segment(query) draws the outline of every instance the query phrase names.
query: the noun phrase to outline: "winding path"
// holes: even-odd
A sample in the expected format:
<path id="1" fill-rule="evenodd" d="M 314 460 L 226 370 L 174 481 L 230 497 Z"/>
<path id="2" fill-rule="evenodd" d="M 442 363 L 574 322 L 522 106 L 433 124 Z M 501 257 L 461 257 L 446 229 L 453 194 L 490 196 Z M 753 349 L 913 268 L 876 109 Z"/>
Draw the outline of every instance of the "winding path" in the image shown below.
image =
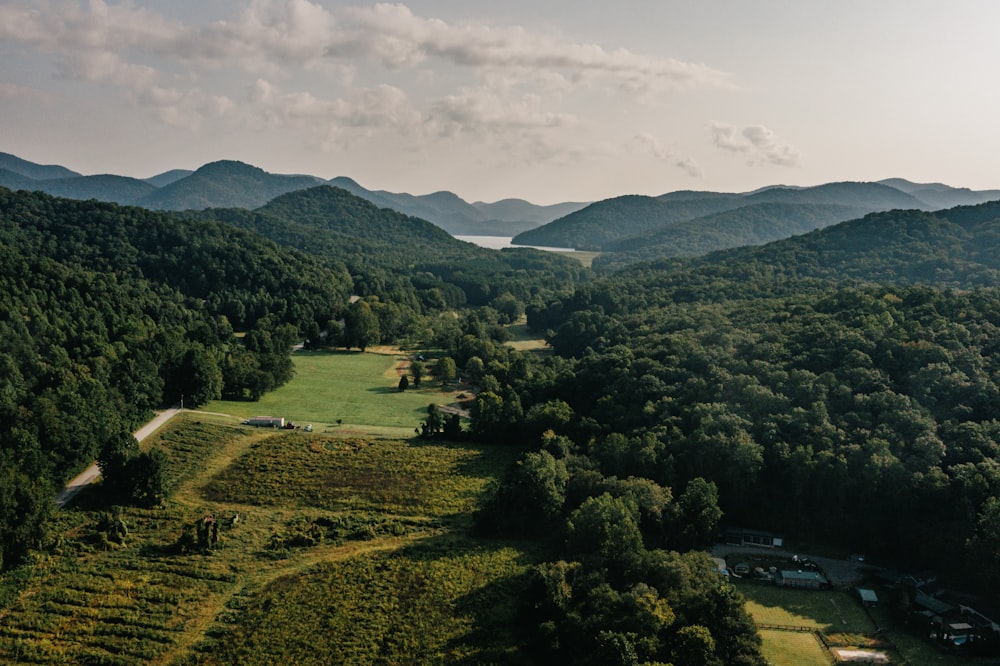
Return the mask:
<path id="1" fill-rule="evenodd" d="M 100 475 L 100 471 L 96 462 L 95 462 L 67 484 L 65 488 L 56 496 L 55 501 L 56 505 L 61 508 L 71 501 L 83 488 L 95 482 Z M 173 407 L 159 413 L 149 422 L 143 426 L 134 433 L 136 440 L 140 442 L 157 430 L 174 416 L 184 410 L 179 407 Z"/>

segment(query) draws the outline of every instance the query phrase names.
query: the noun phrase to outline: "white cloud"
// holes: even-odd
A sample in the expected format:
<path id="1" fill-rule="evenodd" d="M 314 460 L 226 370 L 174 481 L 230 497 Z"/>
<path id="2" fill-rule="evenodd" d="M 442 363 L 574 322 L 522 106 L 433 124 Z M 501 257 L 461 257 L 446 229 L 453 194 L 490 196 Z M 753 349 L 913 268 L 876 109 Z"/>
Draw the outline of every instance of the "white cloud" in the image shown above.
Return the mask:
<path id="1" fill-rule="evenodd" d="M 347 24 L 329 50 L 331 56 L 344 57 L 368 56 L 388 67 L 414 66 L 434 57 L 461 67 L 489 69 L 529 70 L 560 74 L 570 81 L 581 82 L 594 77 L 608 77 L 627 90 L 675 89 L 698 85 L 727 85 L 727 75 L 706 65 L 638 54 L 622 48 L 610 50 L 596 44 L 577 43 L 544 33 L 531 31 L 519 26 L 494 26 L 478 23 L 451 24 L 444 21 L 416 16 L 407 6 L 399 4 L 377 4 L 371 7 L 349 9 L 344 12 Z"/>
<path id="2" fill-rule="evenodd" d="M 713 142 L 717 147 L 728 151 L 746 154 L 751 165 L 762 164 L 771 164 L 781 166 L 798 166 L 800 162 L 800 152 L 789 144 L 781 142 L 771 129 L 758 125 L 748 126 L 742 129 L 728 123 L 713 122 L 710 126 Z"/>
<path id="3" fill-rule="evenodd" d="M 666 145 L 657 137 L 649 133 L 640 133 L 632 139 L 657 160 L 666 162 L 682 170 L 690 177 L 698 178 L 703 176 L 703 171 L 696 161 L 688 157 L 680 155 L 674 150 Z"/>
<path id="4" fill-rule="evenodd" d="M 19 0 L 0 6 L 0 40 L 23 45 L 51 59 L 61 76 L 121 91 L 122 96 L 164 123 L 195 129 L 218 117 L 241 121 L 252 127 L 290 127 L 327 142 L 391 132 L 410 140 L 472 136 L 498 147 L 514 147 L 525 159 L 542 159 L 560 149 L 568 151 L 572 142 L 559 132 L 583 123 L 578 114 L 566 112 L 576 92 L 647 97 L 697 86 L 728 86 L 728 75 L 706 65 L 581 42 L 515 25 L 494 25 L 479 21 L 448 21 L 418 15 L 402 3 L 347 7 L 306 0 L 248 0 L 227 18 L 200 24 L 175 20 L 126 0 L 116 5 L 103 0 Z M 245 106 L 232 101 L 247 90 Z M 688 160 L 683 167 L 690 173 L 697 168 Z"/>
<path id="5" fill-rule="evenodd" d="M 289 126 L 303 129 L 328 148 L 338 145 L 345 145 L 358 138 L 371 136 L 377 133 L 392 132 L 402 136 L 418 133 L 422 124 L 422 116 L 413 110 L 406 93 L 400 89 L 386 85 L 353 90 L 347 97 L 335 99 L 321 99 L 308 92 L 284 92 L 267 80 L 259 79 L 248 88 L 244 110 L 245 118 L 254 126 L 284 127 Z"/>

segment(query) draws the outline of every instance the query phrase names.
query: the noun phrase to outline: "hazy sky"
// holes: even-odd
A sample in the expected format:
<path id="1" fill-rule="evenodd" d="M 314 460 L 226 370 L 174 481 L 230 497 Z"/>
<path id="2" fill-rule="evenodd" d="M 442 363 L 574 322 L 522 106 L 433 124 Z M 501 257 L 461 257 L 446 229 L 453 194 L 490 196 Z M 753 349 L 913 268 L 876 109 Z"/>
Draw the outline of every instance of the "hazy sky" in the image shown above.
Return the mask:
<path id="1" fill-rule="evenodd" d="M 700 0 L 504 0 L 412 0 L 399 4 L 302 0 L 137 0 L 131 1 L 0 0 L 0 149 L 35 162 L 61 164 L 78 171 L 147 177 L 174 168 L 193 168 L 218 159 L 239 159 L 272 172 L 354 177 L 364 187 L 419 194 L 448 189 L 471 201 L 520 197 L 539 203 L 594 200 L 628 193 L 659 194 L 680 189 L 744 191 L 775 183 L 802 184 L 897 177 L 984 189 L 1000 188 L 1000 6 L 995 0 Z"/>

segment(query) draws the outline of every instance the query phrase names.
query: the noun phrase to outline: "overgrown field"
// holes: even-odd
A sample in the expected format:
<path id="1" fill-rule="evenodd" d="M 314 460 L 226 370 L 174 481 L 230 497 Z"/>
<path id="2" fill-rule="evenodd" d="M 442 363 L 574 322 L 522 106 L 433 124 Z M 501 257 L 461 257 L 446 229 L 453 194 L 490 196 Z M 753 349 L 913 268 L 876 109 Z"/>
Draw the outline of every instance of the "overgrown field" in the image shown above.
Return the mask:
<path id="1" fill-rule="evenodd" d="M 126 509 L 114 517 L 98 508 L 99 487 L 85 493 L 58 517 L 58 544 L 53 555 L 4 578 L 0 610 L 0 663 L 195 664 L 213 657 L 219 663 L 370 663 L 371 654 L 389 654 L 396 663 L 424 662 L 427 655 L 473 655 L 507 649 L 501 634 L 485 639 L 470 632 L 487 613 L 505 612 L 504 581 L 515 579 L 527 564 L 520 552 L 502 544 L 478 543 L 467 534 L 467 516 L 478 492 L 517 454 L 511 449 L 366 438 L 340 439 L 320 433 L 265 431 L 233 425 L 233 420 L 190 413 L 180 416 L 146 442 L 168 452 L 171 498 L 158 509 Z M 129 530 L 121 544 L 107 540 L 106 524 L 120 518 Z"/>
<path id="2" fill-rule="evenodd" d="M 236 401 L 214 401 L 205 406 L 204 411 L 225 413 L 245 418 L 256 415 L 280 416 L 298 423 L 312 423 L 317 430 L 375 432 L 401 437 L 409 437 L 425 417 L 428 404 L 451 402 L 454 398 L 451 393 L 441 391 L 438 382 L 427 381 L 418 389 L 413 387 L 403 392 L 398 391 L 399 372 L 409 363 L 406 355 L 399 353 L 321 352 L 299 351 L 292 356 L 296 375 L 291 382 L 264 396 L 258 402 Z"/>

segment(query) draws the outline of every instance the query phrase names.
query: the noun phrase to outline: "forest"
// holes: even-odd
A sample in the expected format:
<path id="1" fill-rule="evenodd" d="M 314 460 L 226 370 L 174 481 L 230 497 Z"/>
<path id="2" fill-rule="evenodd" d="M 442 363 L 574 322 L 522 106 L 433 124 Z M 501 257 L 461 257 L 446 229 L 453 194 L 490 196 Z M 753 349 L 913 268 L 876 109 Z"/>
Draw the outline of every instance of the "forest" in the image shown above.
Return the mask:
<path id="1" fill-rule="evenodd" d="M 463 432 L 426 423 L 423 434 L 518 447 L 520 459 L 483 497 L 474 517 L 477 535 L 536 543 L 546 556 L 521 583 L 520 657 L 532 663 L 761 664 L 760 639 L 734 588 L 717 576 L 705 552 L 722 524 L 765 528 L 804 542 L 868 553 L 905 566 L 947 570 L 956 583 L 1000 594 L 1000 548 L 1000 280 L 1000 203 L 930 213 L 912 210 L 882 212 L 767 245 L 591 272 L 567 257 L 527 249 L 496 252 L 461 243 L 425 222 L 376 207 L 339 189 L 325 186 L 283 195 L 260 208 L 170 213 L 0 189 L 0 287 L 8 296 L 0 306 L 0 470 L 0 565 L 9 570 L 46 545 L 53 489 L 94 458 L 122 466 L 122 439 L 155 408 L 180 399 L 193 406 L 221 396 L 251 401 L 290 379 L 292 345 L 359 348 L 385 343 L 434 350 L 477 388 Z M 507 346 L 507 326 L 523 317 L 550 349 L 530 353 Z"/>

